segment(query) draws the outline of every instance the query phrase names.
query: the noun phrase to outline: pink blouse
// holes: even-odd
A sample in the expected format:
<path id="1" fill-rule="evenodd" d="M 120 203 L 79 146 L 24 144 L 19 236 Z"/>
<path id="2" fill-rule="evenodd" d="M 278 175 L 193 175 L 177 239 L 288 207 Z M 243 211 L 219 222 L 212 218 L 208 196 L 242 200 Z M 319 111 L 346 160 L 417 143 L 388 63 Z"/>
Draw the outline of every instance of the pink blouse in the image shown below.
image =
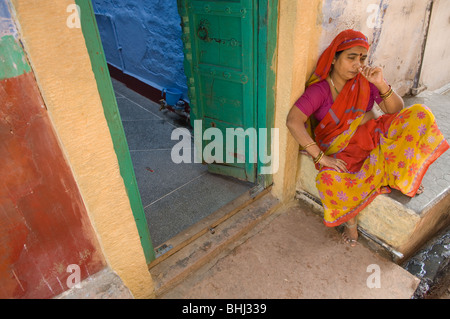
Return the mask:
<path id="1" fill-rule="evenodd" d="M 318 121 L 321 121 L 325 116 L 327 114 L 333 103 L 333 100 L 330 87 L 326 80 L 323 80 L 308 87 L 303 94 L 294 104 L 307 116 L 314 115 Z M 373 107 L 374 101 L 378 104 L 382 102 L 379 91 L 374 84 L 370 83 L 370 97 L 369 102 L 366 109 L 366 112 L 370 111 Z"/>

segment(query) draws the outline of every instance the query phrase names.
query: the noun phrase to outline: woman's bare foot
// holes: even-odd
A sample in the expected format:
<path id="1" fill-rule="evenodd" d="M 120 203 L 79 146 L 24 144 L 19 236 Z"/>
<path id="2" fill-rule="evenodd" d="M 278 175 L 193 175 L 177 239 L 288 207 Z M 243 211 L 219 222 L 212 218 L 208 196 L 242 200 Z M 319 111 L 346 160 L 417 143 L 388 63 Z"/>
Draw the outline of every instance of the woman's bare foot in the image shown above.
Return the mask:
<path id="1" fill-rule="evenodd" d="M 420 185 L 416 193 L 416 195 L 419 195 L 423 193 L 424 191 L 424 186 L 422 185 Z"/>
<path id="2" fill-rule="evenodd" d="M 357 223 L 354 218 L 348 221 L 348 222 L 344 224 L 345 227 L 343 233 L 342 232 L 342 237 L 345 243 L 348 244 L 352 247 L 356 246 L 358 237 L 357 224 Z"/>

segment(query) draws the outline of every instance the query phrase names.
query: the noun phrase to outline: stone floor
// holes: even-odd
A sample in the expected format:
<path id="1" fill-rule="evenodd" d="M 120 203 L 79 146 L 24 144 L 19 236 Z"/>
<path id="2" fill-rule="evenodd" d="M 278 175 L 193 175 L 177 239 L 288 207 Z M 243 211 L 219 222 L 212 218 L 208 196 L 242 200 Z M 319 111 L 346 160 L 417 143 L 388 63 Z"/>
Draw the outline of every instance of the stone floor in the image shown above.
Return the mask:
<path id="1" fill-rule="evenodd" d="M 177 128 L 186 128 L 191 130 L 184 118 L 167 110 L 160 111 L 158 104 L 136 93 L 117 80 L 112 79 L 114 89 L 135 172 L 136 178 L 147 220 L 154 249 L 183 230 L 194 224 L 250 189 L 253 184 L 222 176 L 209 173 L 205 165 L 193 163 L 193 152 L 191 163 L 185 163 L 175 164 L 171 158 L 172 147 L 180 141 L 171 139 L 171 133 Z"/>
<path id="2" fill-rule="evenodd" d="M 344 244 L 339 233 L 333 228 L 328 228 L 323 225 L 321 218 L 299 200 L 278 210 L 243 237 L 221 255 L 211 261 L 171 290 L 161 296 L 162 299 L 290 299 L 371 299 L 376 298 L 391 299 L 408 299 L 412 297 L 419 283 L 417 278 L 401 267 L 371 250 L 361 240 L 355 248 Z"/>

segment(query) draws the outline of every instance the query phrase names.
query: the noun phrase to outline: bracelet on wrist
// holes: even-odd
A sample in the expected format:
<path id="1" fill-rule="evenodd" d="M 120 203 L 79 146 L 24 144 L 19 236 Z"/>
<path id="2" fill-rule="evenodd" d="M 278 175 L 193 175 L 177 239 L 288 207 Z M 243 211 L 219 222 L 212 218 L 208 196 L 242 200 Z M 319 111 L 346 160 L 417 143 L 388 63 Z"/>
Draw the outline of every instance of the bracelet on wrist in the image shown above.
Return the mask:
<path id="1" fill-rule="evenodd" d="M 382 94 L 380 94 L 380 97 L 384 100 L 385 100 L 392 96 L 394 91 L 393 90 L 390 84 L 389 86 L 389 90 L 386 92 Z"/>
<path id="2" fill-rule="evenodd" d="M 315 160 L 313 160 L 315 164 L 318 164 L 323 157 L 324 156 L 324 152 L 322 151 L 320 151 L 320 152 L 316 158 L 313 159 Z"/>
<path id="3" fill-rule="evenodd" d="M 383 100 L 387 100 L 389 98 L 393 95 L 394 91 L 391 89 L 388 93 L 387 95 L 382 97 Z"/>
<path id="4" fill-rule="evenodd" d="M 317 143 L 316 142 L 311 142 L 313 143 L 310 143 L 302 147 L 305 151 L 308 147 L 315 145 L 317 145 Z"/>
<path id="5" fill-rule="evenodd" d="M 391 90 L 392 89 L 391 85 L 388 85 L 388 89 L 385 93 L 381 93 L 380 91 L 380 97 L 386 96 Z"/>

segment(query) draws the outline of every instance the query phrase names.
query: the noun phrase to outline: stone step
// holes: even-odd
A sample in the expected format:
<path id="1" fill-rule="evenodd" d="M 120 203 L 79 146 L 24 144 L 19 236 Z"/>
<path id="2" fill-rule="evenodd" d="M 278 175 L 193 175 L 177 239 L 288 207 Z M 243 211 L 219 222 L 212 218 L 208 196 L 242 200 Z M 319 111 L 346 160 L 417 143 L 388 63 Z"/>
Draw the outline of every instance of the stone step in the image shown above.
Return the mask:
<path id="1" fill-rule="evenodd" d="M 223 211 L 230 211 L 223 216 L 219 221 L 214 221 L 209 217 L 167 242 L 167 246 L 173 246 L 172 250 L 175 253 L 160 257 L 148 266 L 155 284 L 155 292 L 157 298 L 193 274 L 202 266 L 221 253 L 232 243 L 240 238 L 254 227 L 260 222 L 268 217 L 280 207 L 281 203 L 266 190 L 254 198 L 253 201 L 241 204 L 233 210 L 225 209 Z M 187 243 L 185 238 L 190 238 Z"/>
<path id="2" fill-rule="evenodd" d="M 125 285 L 122 280 L 113 270 L 107 267 L 102 270 L 90 276 L 65 292 L 53 298 L 54 299 L 134 299 L 134 298 L 129 289 Z"/>
<path id="3" fill-rule="evenodd" d="M 447 151 L 430 166 L 423 179 L 422 184 L 426 190 L 421 194 L 411 198 L 393 189 L 391 193 L 377 196 L 372 203 L 359 214 L 358 221 L 360 229 L 375 240 L 379 240 L 390 249 L 396 262 L 401 262 L 409 257 L 438 232 L 450 224 L 450 151 Z M 413 98 L 404 98 L 405 105 L 411 105 L 417 103 L 425 104 L 431 109 L 436 118 L 438 126 L 448 141 L 450 140 L 450 96 L 426 91 Z M 315 184 L 316 170 L 310 156 L 300 153 L 299 160 L 299 177 L 297 183 L 297 192 L 299 198 L 315 203 L 320 212 L 321 207 L 316 203 L 320 203 L 319 196 Z"/>

